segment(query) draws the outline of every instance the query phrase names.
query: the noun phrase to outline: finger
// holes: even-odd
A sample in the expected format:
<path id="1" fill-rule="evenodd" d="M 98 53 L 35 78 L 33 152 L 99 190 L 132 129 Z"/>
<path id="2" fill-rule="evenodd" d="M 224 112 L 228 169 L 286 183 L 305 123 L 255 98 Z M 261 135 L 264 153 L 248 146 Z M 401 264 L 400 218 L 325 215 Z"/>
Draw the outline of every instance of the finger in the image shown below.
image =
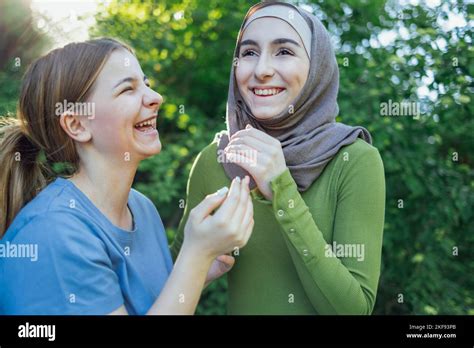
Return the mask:
<path id="1" fill-rule="evenodd" d="M 222 263 L 228 267 L 229 268 L 231 268 L 233 266 L 235 262 L 235 258 L 232 256 L 225 254 L 224 254 L 217 257 L 216 260 Z"/>
<path id="2" fill-rule="evenodd" d="M 253 209 L 253 205 L 252 200 L 249 195 L 248 201 L 247 199 L 244 215 L 241 220 L 242 232 L 242 236 L 245 236 L 246 234 L 247 229 L 248 225 L 253 218 L 253 213 L 254 215 Z"/>
<path id="3" fill-rule="evenodd" d="M 235 260 L 232 256 L 226 255 L 219 255 L 214 261 L 211 265 L 208 272 L 206 279 L 206 283 L 208 283 L 218 278 L 229 271 L 233 266 L 235 262 Z"/>
<path id="4" fill-rule="evenodd" d="M 253 166 L 253 167 L 256 166 L 258 157 L 259 157 L 259 151 L 247 145 L 242 143 L 243 144 L 233 145 L 227 146 L 225 149 L 225 154 L 227 155 L 232 153 L 237 154 L 246 159 L 244 160 Z M 265 157 L 266 155 L 267 154 L 261 153 L 260 157 Z"/>
<path id="5" fill-rule="evenodd" d="M 250 235 L 248 231 L 249 227 L 248 226 L 253 219 L 253 203 L 251 198 L 248 194 L 247 200 L 245 204 L 245 208 L 243 210 L 244 214 L 243 214 L 242 218 L 237 221 L 240 227 L 239 234 L 239 238 L 242 242 L 244 244 L 239 247 L 243 247 L 247 242 Z M 250 192 L 248 188 L 247 187 L 247 191 Z"/>
<path id="6" fill-rule="evenodd" d="M 248 216 L 246 216 L 243 226 L 246 226 L 245 230 L 244 239 L 245 243 L 247 243 L 253 231 L 254 223 L 254 216 L 253 203 L 251 199 L 250 198 L 249 207 L 249 212 Z"/>
<path id="7" fill-rule="evenodd" d="M 256 158 L 258 155 L 258 150 L 242 142 L 238 143 L 240 144 L 234 143 L 236 144 L 229 145 L 224 149 L 225 154 L 232 153 L 234 153 L 240 155 L 249 159 Z"/>
<path id="8" fill-rule="evenodd" d="M 252 159 L 243 155 L 243 154 L 236 153 L 233 151 L 228 151 L 230 152 L 226 153 L 226 158 L 228 161 L 237 165 L 244 169 L 251 174 L 254 179 L 256 180 L 256 178 L 261 169 L 260 168 L 260 162 L 262 161 L 257 161 L 257 159 Z"/>
<path id="9" fill-rule="evenodd" d="M 236 177 L 232 182 L 229 192 L 226 199 L 219 209 L 218 209 L 214 215 L 215 218 L 219 220 L 222 219 L 226 221 L 229 221 L 239 203 L 240 197 L 240 191 L 241 181 L 240 177 Z"/>
<path id="10" fill-rule="evenodd" d="M 245 228 L 245 233 L 243 239 L 244 243 L 244 247 L 248 242 L 253 232 L 254 224 L 254 220 L 253 215 L 252 217 L 248 223 Z"/>
<path id="11" fill-rule="evenodd" d="M 230 141 L 234 138 L 244 136 L 242 135 L 247 135 L 260 140 L 265 143 L 269 145 L 275 144 L 274 143 L 276 139 L 268 134 L 253 127 L 247 124 L 247 128 L 238 131 L 231 136 Z"/>
<path id="12" fill-rule="evenodd" d="M 253 217 L 250 221 L 248 226 L 247 227 L 247 232 L 245 237 L 245 239 L 247 243 L 253 233 L 254 225 L 255 223 Z"/>
<path id="13" fill-rule="evenodd" d="M 233 214 L 229 223 L 234 224 L 241 227 L 242 225 L 242 219 L 244 218 L 247 206 L 247 202 L 249 201 L 250 197 L 248 185 L 250 180 L 248 176 L 244 176 L 246 177 L 242 180 L 239 203 Z"/>
<path id="14" fill-rule="evenodd" d="M 219 274 L 217 275 L 218 277 L 228 272 L 233 267 L 235 263 L 235 259 L 231 256 L 227 255 L 221 255 L 227 257 L 231 259 L 227 259 L 224 261 L 222 261 L 218 259 L 217 258 L 218 262 Z"/>
<path id="15" fill-rule="evenodd" d="M 213 211 L 221 205 L 224 201 L 226 197 L 228 191 L 228 187 L 223 187 L 215 193 L 210 195 L 206 196 L 206 198 L 193 209 L 190 214 L 194 221 L 198 223 L 204 220 Z"/>
<path id="16" fill-rule="evenodd" d="M 227 146 L 228 147 L 234 145 L 244 144 L 249 146 L 254 149 L 260 152 L 271 153 L 272 149 L 276 148 L 275 147 L 275 144 L 269 144 L 265 142 L 258 138 L 253 137 L 248 135 L 243 135 L 232 139 Z"/>

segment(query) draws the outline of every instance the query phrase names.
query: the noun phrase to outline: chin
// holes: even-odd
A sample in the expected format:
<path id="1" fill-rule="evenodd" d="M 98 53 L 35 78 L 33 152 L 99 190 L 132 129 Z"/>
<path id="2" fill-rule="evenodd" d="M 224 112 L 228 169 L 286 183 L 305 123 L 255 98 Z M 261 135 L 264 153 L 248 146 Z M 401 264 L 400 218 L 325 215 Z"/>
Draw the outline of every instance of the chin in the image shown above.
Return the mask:
<path id="1" fill-rule="evenodd" d="M 145 159 L 151 157 L 155 155 L 157 155 L 161 152 L 162 146 L 160 141 L 157 142 L 159 143 L 152 145 L 154 146 L 140 147 L 140 148 L 137 152 L 139 156 L 141 159 Z"/>
<path id="2" fill-rule="evenodd" d="M 148 157 L 156 155 L 160 153 L 162 148 L 161 142 L 159 142 L 154 148 L 149 150 L 147 154 L 148 154 Z"/>
<path id="3" fill-rule="evenodd" d="M 258 108 L 260 109 L 255 109 L 251 110 L 255 118 L 262 120 L 270 119 L 275 117 L 281 113 L 282 109 L 272 108 Z"/>

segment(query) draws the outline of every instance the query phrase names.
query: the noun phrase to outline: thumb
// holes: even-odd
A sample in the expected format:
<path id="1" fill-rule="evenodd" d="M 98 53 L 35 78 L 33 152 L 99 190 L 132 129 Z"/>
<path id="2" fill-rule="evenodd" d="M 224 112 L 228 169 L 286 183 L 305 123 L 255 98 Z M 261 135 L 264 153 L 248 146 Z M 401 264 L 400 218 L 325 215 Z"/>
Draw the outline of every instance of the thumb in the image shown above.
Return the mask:
<path id="1" fill-rule="evenodd" d="M 205 219 L 208 215 L 222 204 L 226 197 L 227 193 L 229 190 L 227 187 L 223 187 L 215 193 L 209 195 L 205 197 L 205 199 L 194 208 L 195 216 L 201 221 Z"/>
<path id="2" fill-rule="evenodd" d="M 216 260 L 219 261 L 219 267 L 223 274 L 227 272 L 232 268 L 235 263 L 235 258 L 232 256 L 224 254 L 217 257 Z"/>

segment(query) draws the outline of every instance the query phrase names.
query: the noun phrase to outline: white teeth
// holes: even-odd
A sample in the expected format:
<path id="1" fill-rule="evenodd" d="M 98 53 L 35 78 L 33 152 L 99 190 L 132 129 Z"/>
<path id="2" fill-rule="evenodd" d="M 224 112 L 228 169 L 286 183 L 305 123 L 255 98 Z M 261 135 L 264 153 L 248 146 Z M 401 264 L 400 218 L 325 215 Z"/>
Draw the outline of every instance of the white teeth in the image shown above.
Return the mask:
<path id="1" fill-rule="evenodd" d="M 135 125 L 135 127 L 142 127 L 148 125 L 153 126 L 153 120 L 149 120 L 149 121 L 142 122 L 138 124 Z"/>
<path id="2" fill-rule="evenodd" d="M 272 88 L 274 89 L 254 89 L 254 93 L 257 95 L 265 95 L 263 96 L 270 95 L 275 95 L 280 93 L 281 91 L 282 90 L 278 89 Z"/>

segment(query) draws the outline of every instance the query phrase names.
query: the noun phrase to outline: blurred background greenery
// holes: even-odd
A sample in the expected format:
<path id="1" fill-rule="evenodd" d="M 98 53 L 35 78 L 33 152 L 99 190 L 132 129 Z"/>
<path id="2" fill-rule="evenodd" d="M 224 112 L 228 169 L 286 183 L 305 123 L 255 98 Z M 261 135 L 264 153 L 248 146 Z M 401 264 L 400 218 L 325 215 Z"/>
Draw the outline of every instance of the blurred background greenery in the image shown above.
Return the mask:
<path id="1" fill-rule="evenodd" d="M 386 173 L 387 193 L 382 272 L 375 310 L 375 314 L 474 314 L 474 248 L 473 201 L 474 173 L 472 160 L 474 126 L 472 97 L 474 71 L 472 37 L 473 5 L 463 1 L 416 1 L 356 0 L 326 1 L 293 1 L 316 14 L 332 34 L 340 69 L 339 121 L 368 128 L 383 159 Z M 212 140 L 215 133 L 223 128 L 229 73 L 236 36 L 245 13 L 256 1 L 234 0 L 188 0 L 124 1 L 112 0 L 95 6 L 92 14 L 78 16 L 72 11 L 62 22 L 88 24 L 88 37 L 117 37 L 134 48 L 144 71 L 151 79 L 153 88 L 164 96 L 159 129 L 163 147 L 162 153 L 141 163 L 134 187 L 151 198 L 158 208 L 171 242 L 183 211 L 187 176 L 196 154 Z M 58 44 L 58 38 L 68 41 L 75 37 L 46 13 L 32 10 L 29 1 L 0 0 L 0 115 L 14 113 L 22 74 L 31 60 Z M 198 314 L 226 314 L 226 279 L 222 278 L 209 286 L 203 295 L 198 310 Z M 389 102 L 420 102 L 421 117 L 381 116 L 381 103 Z M 79 6 L 79 2 L 59 1 L 64 5 L 73 10 Z M 32 1 L 37 5 L 47 1 Z"/>

